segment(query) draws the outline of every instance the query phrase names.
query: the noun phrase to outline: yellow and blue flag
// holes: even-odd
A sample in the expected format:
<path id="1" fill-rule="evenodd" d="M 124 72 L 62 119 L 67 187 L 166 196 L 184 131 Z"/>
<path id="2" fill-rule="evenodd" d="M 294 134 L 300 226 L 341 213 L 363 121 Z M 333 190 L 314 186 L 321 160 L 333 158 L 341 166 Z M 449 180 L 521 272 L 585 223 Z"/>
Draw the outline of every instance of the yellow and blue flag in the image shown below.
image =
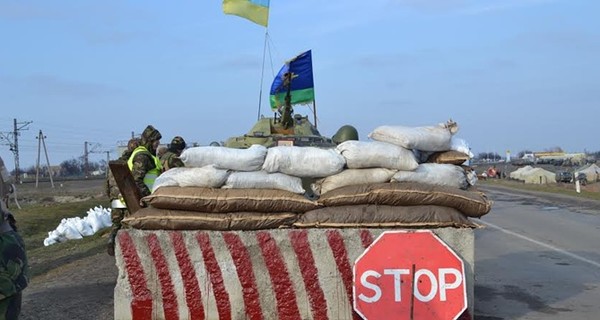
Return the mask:
<path id="1" fill-rule="evenodd" d="M 260 25 L 267 27 L 268 26 L 269 6 L 269 0 L 223 0 L 223 10 L 225 14 L 231 14 L 239 16 L 245 18 L 254 22 Z"/>
<path id="2" fill-rule="evenodd" d="M 275 110 L 280 106 L 284 105 L 287 92 L 287 88 L 284 87 L 284 77 L 287 72 L 291 72 L 291 82 L 290 86 L 291 104 L 296 104 L 309 103 L 314 101 L 314 88 L 311 49 L 295 57 L 289 61 L 282 67 L 272 83 L 270 94 L 270 104 L 272 109 Z"/>

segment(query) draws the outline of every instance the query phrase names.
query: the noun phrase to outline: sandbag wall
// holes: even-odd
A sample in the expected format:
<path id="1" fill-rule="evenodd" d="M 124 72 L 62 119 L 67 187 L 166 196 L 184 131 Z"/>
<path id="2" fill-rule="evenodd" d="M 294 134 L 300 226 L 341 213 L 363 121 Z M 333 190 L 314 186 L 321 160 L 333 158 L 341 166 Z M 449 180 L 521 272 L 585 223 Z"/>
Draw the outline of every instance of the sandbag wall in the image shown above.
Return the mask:
<path id="1" fill-rule="evenodd" d="M 465 142 L 454 137 L 458 127 L 453 121 L 435 126 L 419 127 L 381 126 L 368 135 L 373 141 L 347 141 L 332 149 L 281 146 L 271 148 L 255 145 L 245 150 L 221 147 L 197 147 L 186 149 L 180 157 L 187 167 L 171 169 L 158 177 L 152 194 L 141 200 L 146 207 L 123 220 L 124 224 L 134 228 L 153 230 L 163 229 L 182 230 L 249 230 L 283 228 L 353 228 L 362 227 L 395 228 L 477 227 L 468 217 L 479 217 L 489 212 L 492 204 L 483 193 L 473 190 L 477 178 L 459 165 L 471 158 Z M 310 190 L 305 190 L 301 179 L 312 179 Z M 317 195 L 316 199 L 306 194 Z"/>

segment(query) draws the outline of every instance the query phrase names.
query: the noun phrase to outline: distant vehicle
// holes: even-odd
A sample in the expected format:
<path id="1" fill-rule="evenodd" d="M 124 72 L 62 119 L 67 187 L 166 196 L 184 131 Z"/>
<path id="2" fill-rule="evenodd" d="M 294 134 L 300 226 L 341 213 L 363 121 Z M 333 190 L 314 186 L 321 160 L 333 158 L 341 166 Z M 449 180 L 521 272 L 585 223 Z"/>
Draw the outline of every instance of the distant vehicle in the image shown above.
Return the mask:
<path id="1" fill-rule="evenodd" d="M 571 183 L 573 180 L 573 174 L 567 171 L 560 171 L 556 173 L 556 181 L 557 183 L 562 182 Z"/>

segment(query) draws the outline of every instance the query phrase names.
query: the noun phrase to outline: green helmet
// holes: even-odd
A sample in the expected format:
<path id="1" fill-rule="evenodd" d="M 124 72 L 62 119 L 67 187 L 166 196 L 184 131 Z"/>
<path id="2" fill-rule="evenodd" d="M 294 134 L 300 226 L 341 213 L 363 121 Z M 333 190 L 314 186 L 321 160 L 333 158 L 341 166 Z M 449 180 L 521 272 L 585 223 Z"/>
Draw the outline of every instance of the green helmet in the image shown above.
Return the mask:
<path id="1" fill-rule="evenodd" d="M 170 149 L 171 148 L 175 150 L 182 150 L 186 148 L 186 143 L 184 139 L 180 136 L 175 136 L 172 140 L 170 145 Z"/>
<path id="2" fill-rule="evenodd" d="M 332 138 L 333 142 L 337 144 L 339 144 L 345 141 L 352 140 L 359 140 L 358 133 L 358 131 L 353 126 L 349 125 L 344 125 L 336 132 Z"/>

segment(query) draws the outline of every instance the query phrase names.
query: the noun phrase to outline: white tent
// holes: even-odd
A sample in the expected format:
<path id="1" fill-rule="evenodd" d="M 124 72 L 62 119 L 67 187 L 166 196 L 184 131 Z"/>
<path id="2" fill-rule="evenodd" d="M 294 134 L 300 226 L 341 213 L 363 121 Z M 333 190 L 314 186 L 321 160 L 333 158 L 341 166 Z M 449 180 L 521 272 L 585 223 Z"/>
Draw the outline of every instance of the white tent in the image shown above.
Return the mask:
<path id="1" fill-rule="evenodd" d="M 555 178 L 555 173 L 541 168 L 535 168 L 523 173 L 522 179 L 525 183 L 536 184 L 541 184 L 556 183 Z"/>
<path id="2" fill-rule="evenodd" d="M 587 182 L 591 183 L 595 182 L 600 181 L 600 167 L 598 166 L 594 163 L 595 164 L 588 165 L 581 168 L 575 171 L 575 176 L 576 176 L 580 173 L 584 173 L 586 174 Z"/>
<path id="3" fill-rule="evenodd" d="M 510 173 L 509 176 L 511 179 L 522 180 L 523 180 L 523 175 L 527 172 L 534 169 L 533 167 L 528 165 L 528 166 L 523 167 L 516 170 Z"/>

